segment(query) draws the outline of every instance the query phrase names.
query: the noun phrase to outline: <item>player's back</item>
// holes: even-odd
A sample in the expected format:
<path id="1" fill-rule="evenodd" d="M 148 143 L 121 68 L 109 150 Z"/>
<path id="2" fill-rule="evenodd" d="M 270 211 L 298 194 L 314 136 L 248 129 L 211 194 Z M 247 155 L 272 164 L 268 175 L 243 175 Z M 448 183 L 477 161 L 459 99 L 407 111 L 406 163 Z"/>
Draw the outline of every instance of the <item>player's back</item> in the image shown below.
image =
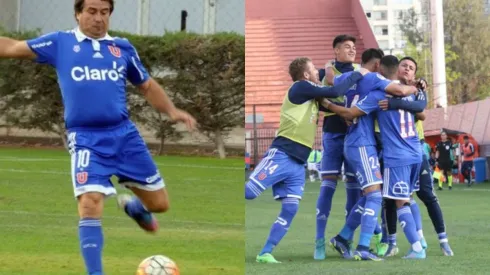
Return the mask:
<path id="1" fill-rule="evenodd" d="M 375 146 L 376 144 L 374 133 L 374 129 L 375 113 L 358 106 L 358 107 L 367 114 L 354 119 L 352 125 L 348 127 L 347 134 L 345 141 L 345 146 L 359 147 L 364 146 Z M 379 78 L 378 73 L 368 73 L 355 85 L 350 88 L 347 92 L 344 99 L 346 108 L 350 108 L 356 106 L 372 91 L 380 88 L 379 80 L 384 80 L 384 78 Z M 348 77 L 351 72 L 349 72 L 337 77 L 334 81 L 341 81 L 346 77 Z"/>
<path id="2" fill-rule="evenodd" d="M 415 118 L 412 113 L 404 110 L 389 110 L 387 111 L 378 111 L 377 115 L 383 144 L 383 154 L 385 167 L 396 167 L 414 164 L 422 162 L 422 155 L 421 146 L 415 126 Z M 412 101 L 416 98 L 412 95 L 401 99 Z"/>
<path id="3" fill-rule="evenodd" d="M 28 41 L 29 46 L 38 55 L 37 62 L 49 64 L 56 69 L 65 109 L 65 122 L 67 128 L 105 128 L 119 125 L 128 119 L 128 113 L 126 103 L 126 79 L 128 79 L 135 85 L 141 84 L 149 78 L 147 73 L 140 61 L 136 51 L 128 40 L 109 36 L 97 40 L 89 38 L 77 29 L 72 31 L 56 32 Z"/>

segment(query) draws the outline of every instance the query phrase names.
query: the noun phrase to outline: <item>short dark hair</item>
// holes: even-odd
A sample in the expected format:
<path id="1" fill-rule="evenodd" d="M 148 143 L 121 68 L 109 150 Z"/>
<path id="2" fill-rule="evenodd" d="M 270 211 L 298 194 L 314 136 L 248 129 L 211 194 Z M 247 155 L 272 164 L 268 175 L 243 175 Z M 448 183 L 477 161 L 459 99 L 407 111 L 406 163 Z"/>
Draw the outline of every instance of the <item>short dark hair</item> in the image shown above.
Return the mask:
<path id="1" fill-rule="evenodd" d="M 384 56 L 384 52 L 382 50 L 374 48 L 369 48 L 363 52 L 361 58 L 362 64 L 365 64 L 370 62 L 371 60 L 376 59 L 380 59 Z"/>
<path id="2" fill-rule="evenodd" d="M 407 57 L 402 57 L 404 58 L 400 59 L 400 63 L 404 60 L 408 60 L 413 62 L 415 65 L 415 72 L 417 72 L 418 66 L 418 65 L 414 58 L 410 57 L 411 56 L 405 56 Z"/>
<path id="3" fill-rule="evenodd" d="M 466 140 L 469 139 L 469 136 L 466 135 L 462 138 Z"/>
<path id="4" fill-rule="evenodd" d="M 383 66 L 385 69 L 387 74 L 390 76 L 396 73 L 398 69 L 399 61 L 397 57 L 393 55 L 385 55 L 387 56 L 382 57 L 380 61 L 380 66 Z"/>
<path id="5" fill-rule="evenodd" d="M 335 37 L 332 46 L 333 44 L 333 48 L 335 48 L 340 44 L 344 42 L 349 41 L 353 42 L 355 45 L 356 41 L 356 38 L 353 36 L 352 36 L 346 34 L 342 34 L 344 35 L 339 35 Z"/>
<path id="6" fill-rule="evenodd" d="M 306 64 L 312 60 L 306 57 L 298 57 L 291 62 L 289 66 L 289 73 L 293 81 L 296 81 L 301 80 L 306 69 Z"/>
<path id="7" fill-rule="evenodd" d="M 75 0 L 74 6 L 75 14 L 78 14 L 82 12 L 84 7 L 85 1 L 86 0 Z M 111 15 L 114 10 L 115 0 L 102 0 L 100 1 L 105 1 L 109 3 L 110 5 L 110 14 L 111 12 Z"/>

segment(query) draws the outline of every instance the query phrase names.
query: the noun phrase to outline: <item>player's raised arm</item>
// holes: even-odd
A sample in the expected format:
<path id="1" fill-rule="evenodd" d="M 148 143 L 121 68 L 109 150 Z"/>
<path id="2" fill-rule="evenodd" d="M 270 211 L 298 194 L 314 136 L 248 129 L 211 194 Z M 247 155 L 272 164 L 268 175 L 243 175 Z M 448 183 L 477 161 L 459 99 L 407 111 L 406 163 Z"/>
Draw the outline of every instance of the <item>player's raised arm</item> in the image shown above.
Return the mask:
<path id="1" fill-rule="evenodd" d="M 341 81 L 337 84 L 331 87 L 319 85 L 310 80 L 305 79 L 295 82 L 291 88 L 289 94 L 289 98 L 292 102 L 296 104 L 300 104 L 309 100 L 319 98 L 335 98 L 344 95 L 348 90 L 352 86 L 359 80 L 363 78 L 363 75 L 359 72 L 353 72 L 350 76 Z"/>
<path id="2" fill-rule="evenodd" d="M 328 85 L 333 86 L 334 84 L 335 73 L 333 69 L 334 63 L 334 61 L 329 61 L 325 66 L 325 83 Z M 322 79 L 321 77 L 320 80 Z"/>
<path id="3" fill-rule="evenodd" d="M 36 55 L 31 49 L 26 41 L 21 41 L 13 39 L 6 37 L 0 37 L 0 58 L 10 58 L 31 59 L 35 59 Z"/>

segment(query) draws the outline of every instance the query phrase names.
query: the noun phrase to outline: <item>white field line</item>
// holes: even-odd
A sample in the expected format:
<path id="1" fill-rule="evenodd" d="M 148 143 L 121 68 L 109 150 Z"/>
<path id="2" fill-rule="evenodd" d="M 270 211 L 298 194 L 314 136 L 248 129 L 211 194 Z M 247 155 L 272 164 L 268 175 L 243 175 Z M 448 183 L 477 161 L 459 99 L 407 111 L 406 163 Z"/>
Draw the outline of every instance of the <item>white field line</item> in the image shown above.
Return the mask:
<path id="1" fill-rule="evenodd" d="M 206 169 L 210 169 L 233 170 L 244 170 L 245 168 L 230 166 L 213 166 L 203 165 L 175 164 L 170 164 L 162 162 L 155 162 L 157 166 L 170 167 L 194 168 Z M 0 157 L 0 162 L 64 162 L 69 163 L 71 159 L 67 158 L 29 158 L 7 157 Z"/>

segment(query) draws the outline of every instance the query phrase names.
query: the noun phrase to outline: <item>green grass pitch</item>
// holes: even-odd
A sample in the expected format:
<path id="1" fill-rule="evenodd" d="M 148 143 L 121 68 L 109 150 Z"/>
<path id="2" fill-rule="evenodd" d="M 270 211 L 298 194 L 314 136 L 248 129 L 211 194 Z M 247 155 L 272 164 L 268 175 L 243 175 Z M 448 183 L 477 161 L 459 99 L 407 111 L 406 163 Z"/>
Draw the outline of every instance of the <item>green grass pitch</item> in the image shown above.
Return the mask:
<path id="1" fill-rule="evenodd" d="M 271 192 L 267 191 L 254 201 L 247 201 L 246 206 L 246 232 L 245 236 L 246 248 L 246 274 L 262 275 L 287 274 L 323 274 L 336 274 L 340 275 L 355 274 L 419 274 L 430 275 L 453 274 L 489 274 L 490 263 L 488 258 L 487 249 L 490 243 L 490 186 L 486 184 L 476 184 L 470 189 L 462 185 L 457 185 L 450 191 L 446 189 L 437 193 L 444 215 L 449 241 L 456 256 L 450 257 L 442 256 L 437 237 L 424 205 L 418 200 L 423 218 L 424 234 L 428 242 L 427 259 L 423 260 L 404 260 L 400 258 L 408 251 L 408 243 L 399 226 L 397 232 L 400 254 L 383 262 L 359 262 L 345 260 L 327 246 L 327 259 L 323 261 L 313 261 L 313 256 L 315 232 L 315 216 L 316 202 L 319 190 L 319 183 L 306 183 L 304 199 L 300 202 L 299 212 L 293 221 L 288 233 L 282 241 L 275 249 L 273 254 L 282 264 L 273 265 L 255 263 L 255 258 L 265 242 L 272 223 L 276 218 L 280 209 L 280 204 L 272 200 Z M 344 222 L 345 188 L 340 182 L 336 191 L 327 229 L 326 238 L 330 238 L 339 232 Z"/>
<path id="2" fill-rule="evenodd" d="M 111 275 L 135 274 L 140 261 L 151 255 L 162 254 L 172 258 L 179 266 L 182 274 L 244 274 L 244 228 L 243 177 L 243 159 L 233 159 L 221 160 L 210 158 L 170 157 L 155 157 L 170 194 L 171 206 L 169 213 L 157 215 L 161 229 L 156 236 L 145 233 L 117 207 L 114 197 L 106 200 L 103 224 L 105 240 L 103 259 L 106 274 Z M 79 252 L 77 209 L 70 176 L 70 158 L 67 152 L 60 150 L 28 149 L 14 149 L 0 148 L 0 234 L 2 242 L 0 246 L 0 274 L 10 275 L 85 274 L 82 259 Z M 119 193 L 128 191 L 118 187 Z"/>

